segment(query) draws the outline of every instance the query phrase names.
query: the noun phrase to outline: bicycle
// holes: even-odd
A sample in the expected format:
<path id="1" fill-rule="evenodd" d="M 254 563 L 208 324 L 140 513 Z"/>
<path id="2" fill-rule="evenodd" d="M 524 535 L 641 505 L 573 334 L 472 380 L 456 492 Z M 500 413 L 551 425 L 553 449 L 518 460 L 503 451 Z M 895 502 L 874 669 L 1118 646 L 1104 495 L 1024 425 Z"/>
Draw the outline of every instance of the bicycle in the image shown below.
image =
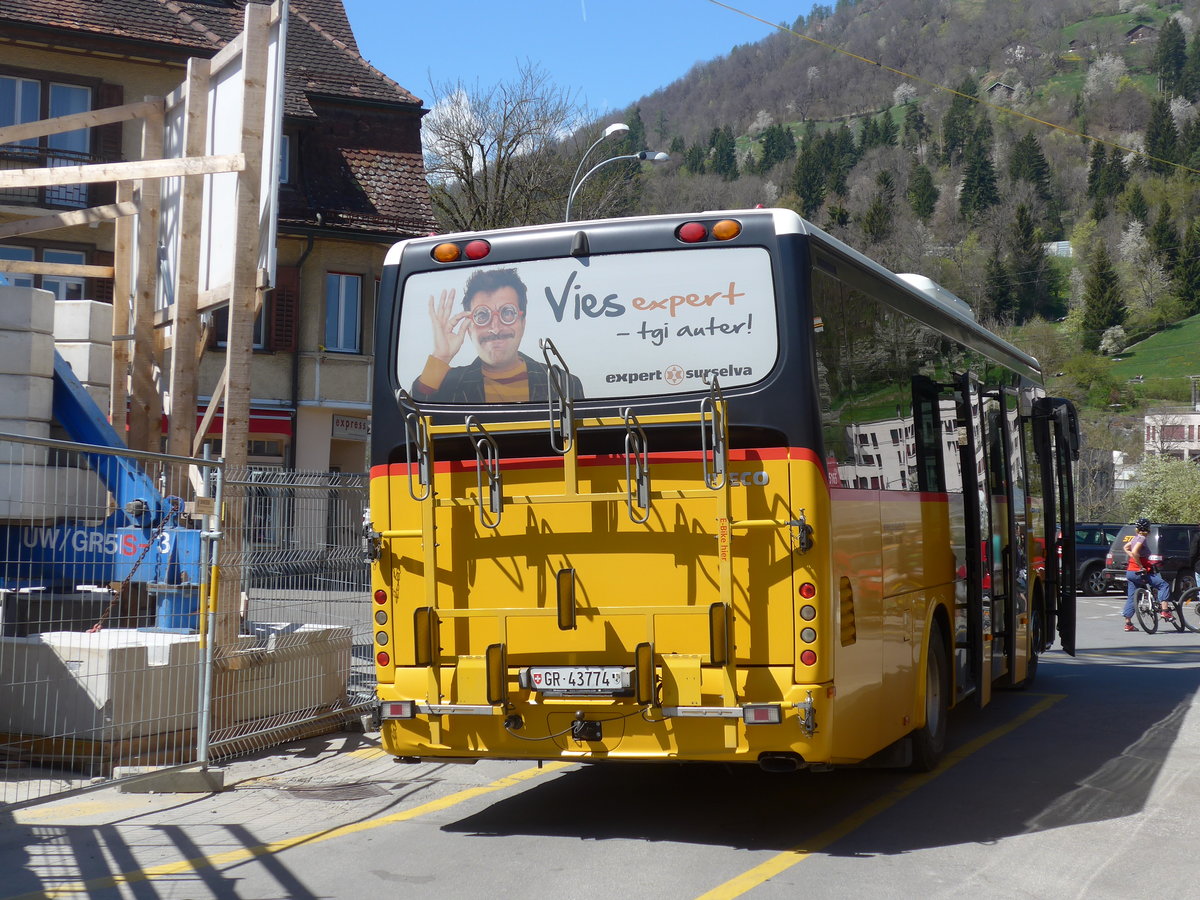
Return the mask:
<path id="1" fill-rule="evenodd" d="M 1136 589 L 1134 600 L 1135 614 L 1139 624 L 1146 633 L 1155 634 L 1163 617 L 1163 612 L 1153 590 L 1148 587 L 1141 587 Z M 1190 600 L 1191 605 L 1188 610 L 1195 624 L 1192 628 L 1187 626 L 1184 616 L 1182 598 L 1173 603 L 1173 617 L 1169 620 L 1177 631 L 1183 631 L 1186 626 L 1191 632 L 1200 629 L 1200 608 L 1196 597 Z M 1193 588 L 1189 593 L 1198 589 Z"/>
<path id="2" fill-rule="evenodd" d="M 1180 623 L 1188 632 L 1200 633 L 1200 586 L 1194 586 L 1182 592 L 1175 602 L 1175 611 Z"/>

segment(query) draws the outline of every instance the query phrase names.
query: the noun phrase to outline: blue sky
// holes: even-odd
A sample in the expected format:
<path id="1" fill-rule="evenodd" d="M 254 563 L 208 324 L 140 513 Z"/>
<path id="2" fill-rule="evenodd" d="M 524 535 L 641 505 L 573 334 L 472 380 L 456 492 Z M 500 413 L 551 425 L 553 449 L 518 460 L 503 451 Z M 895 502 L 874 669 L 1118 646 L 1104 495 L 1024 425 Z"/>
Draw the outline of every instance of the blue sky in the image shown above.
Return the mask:
<path id="1" fill-rule="evenodd" d="M 429 104 L 430 85 L 456 81 L 487 86 L 514 79 L 519 64 L 527 59 L 542 65 L 557 86 L 578 92 L 579 99 L 598 113 L 621 108 L 684 75 L 692 65 L 725 54 L 736 45 L 759 40 L 775 29 L 705 0 L 453 0 L 437 3 L 426 0 L 343 0 L 362 54 L 376 67 Z M 792 23 L 800 13 L 807 14 L 814 0 L 725 0 L 731 6 L 770 22 Z"/>

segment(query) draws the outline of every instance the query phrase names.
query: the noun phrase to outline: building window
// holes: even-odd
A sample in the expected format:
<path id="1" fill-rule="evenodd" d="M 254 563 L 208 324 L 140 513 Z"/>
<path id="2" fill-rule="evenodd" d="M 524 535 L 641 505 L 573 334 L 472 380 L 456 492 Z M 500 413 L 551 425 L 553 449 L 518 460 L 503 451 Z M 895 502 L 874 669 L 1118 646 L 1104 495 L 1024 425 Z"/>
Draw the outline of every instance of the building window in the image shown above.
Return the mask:
<path id="1" fill-rule="evenodd" d="M 34 275 L 17 273 L 7 276 L 14 286 L 39 288 L 52 292 L 57 300 L 76 300 L 87 298 L 86 281 L 83 277 L 62 275 Z M 83 251 L 13 245 L 0 245 L 0 260 L 27 262 L 38 262 L 77 265 L 87 264 L 87 253 Z"/>
<path id="2" fill-rule="evenodd" d="M 261 350 L 267 349 L 266 342 L 267 321 L 269 301 L 264 299 L 259 315 L 255 318 L 252 335 L 252 349 Z M 215 343 L 217 347 L 224 347 L 228 346 L 229 312 L 227 305 L 213 311 L 213 327 L 215 335 Z"/>
<path id="3" fill-rule="evenodd" d="M 291 184 L 290 165 L 290 135 L 286 134 L 281 134 L 279 168 L 279 183 L 284 184 Z"/>
<path id="4" fill-rule="evenodd" d="M 334 352 L 359 353 L 360 347 L 361 276 L 336 273 L 327 273 L 325 295 L 326 305 L 325 350 Z"/>
<path id="5" fill-rule="evenodd" d="M 92 90 L 87 86 L 12 76 L 0 76 L 0 126 L 25 123 L 90 111 L 92 107 Z M 83 164 L 92 161 L 89 130 L 85 128 L 69 132 L 28 139 L 0 148 L 0 156 L 28 160 L 27 165 L 53 167 Z M 57 207 L 87 207 L 88 195 L 86 185 L 64 185 L 40 188 L 16 189 L 5 196 L 19 196 L 24 200 Z"/>

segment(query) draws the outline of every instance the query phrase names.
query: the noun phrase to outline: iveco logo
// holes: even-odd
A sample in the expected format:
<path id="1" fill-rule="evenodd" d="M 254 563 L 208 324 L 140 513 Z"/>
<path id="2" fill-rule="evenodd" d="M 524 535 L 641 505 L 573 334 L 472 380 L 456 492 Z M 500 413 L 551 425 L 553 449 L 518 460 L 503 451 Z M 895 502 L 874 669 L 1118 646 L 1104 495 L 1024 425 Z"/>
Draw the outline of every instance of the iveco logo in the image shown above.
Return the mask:
<path id="1" fill-rule="evenodd" d="M 763 471 L 745 472 L 730 472 L 728 477 L 731 486 L 748 486 L 755 485 L 762 486 L 769 483 L 769 476 L 767 472 Z"/>

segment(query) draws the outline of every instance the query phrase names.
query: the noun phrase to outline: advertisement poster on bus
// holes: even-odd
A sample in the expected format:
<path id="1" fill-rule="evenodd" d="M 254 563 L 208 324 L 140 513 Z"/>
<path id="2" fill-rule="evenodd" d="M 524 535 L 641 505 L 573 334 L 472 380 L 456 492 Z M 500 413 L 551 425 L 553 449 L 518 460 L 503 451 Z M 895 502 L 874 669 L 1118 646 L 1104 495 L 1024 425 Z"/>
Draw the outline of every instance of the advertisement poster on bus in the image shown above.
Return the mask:
<path id="1" fill-rule="evenodd" d="M 714 248 L 540 260 L 415 274 L 404 285 L 397 367 L 398 378 L 418 402 L 459 403 L 544 401 L 548 394 L 543 341 L 549 340 L 571 373 L 570 388 L 574 399 L 606 399 L 707 391 L 705 378 L 717 377 L 723 388 L 753 384 L 767 375 L 779 355 L 774 292 L 769 254 L 761 248 Z"/>

